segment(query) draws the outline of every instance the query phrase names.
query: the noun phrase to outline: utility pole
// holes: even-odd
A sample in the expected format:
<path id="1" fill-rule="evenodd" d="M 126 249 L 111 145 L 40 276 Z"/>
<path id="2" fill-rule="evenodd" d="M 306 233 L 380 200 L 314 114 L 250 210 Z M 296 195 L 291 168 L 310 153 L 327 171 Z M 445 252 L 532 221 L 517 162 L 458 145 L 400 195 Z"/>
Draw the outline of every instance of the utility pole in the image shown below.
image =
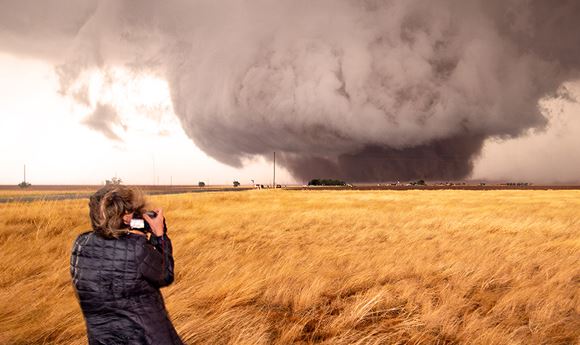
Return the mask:
<path id="1" fill-rule="evenodd" d="M 275 190 L 276 186 L 275 178 L 276 170 L 276 152 L 274 152 L 273 155 L 273 187 Z"/>
<path id="2" fill-rule="evenodd" d="M 23 181 L 25 185 L 26 183 L 26 166 L 24 163 L 24 180 Z"/>
<path id="3" fill-rule="evenodd" d="M 156 178 L 155 163 L 155 155 L 153 155 L 153 185 L 156 185 Z"/>

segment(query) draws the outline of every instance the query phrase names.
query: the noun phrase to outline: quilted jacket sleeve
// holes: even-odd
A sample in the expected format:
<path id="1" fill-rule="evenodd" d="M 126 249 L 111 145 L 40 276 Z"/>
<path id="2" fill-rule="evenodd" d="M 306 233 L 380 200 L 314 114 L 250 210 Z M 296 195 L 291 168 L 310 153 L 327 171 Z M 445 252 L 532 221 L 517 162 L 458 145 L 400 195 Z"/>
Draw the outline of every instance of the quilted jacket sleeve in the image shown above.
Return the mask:
<path id="1" fill-rule="evenodd" d="M 171 241 L 165 233 L 163 236 L 159 237 L 152 236 L 150 242 L 144 243 L 137 250 L 137 257 L 139 261 L 139 273 L 154 286 L 158 288 L 170 285 L 174 279 L 174 261 L 172 253 L 172 246 Z"/>

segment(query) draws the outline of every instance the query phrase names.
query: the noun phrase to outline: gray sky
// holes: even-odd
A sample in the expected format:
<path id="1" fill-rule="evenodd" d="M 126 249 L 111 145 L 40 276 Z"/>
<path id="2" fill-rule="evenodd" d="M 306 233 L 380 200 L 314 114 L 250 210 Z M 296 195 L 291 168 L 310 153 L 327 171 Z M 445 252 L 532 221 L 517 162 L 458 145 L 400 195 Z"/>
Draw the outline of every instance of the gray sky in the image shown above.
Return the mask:
<path id="1" fill-rule="evenodd" d="M 570 183 L 580 181 L 579 140 L 580 118 L 578 77 L 580 54 L 576 2 L 565 0 L 554 6 L 542 1 L 384 1 L 231 1 L 74 1 L 0 1 L 0 137 L 2 149 L 0 184 L 19 183 L 23 163 L 29 165 L 29 179 L 35 184 L 99 183 L 116 174 L 129 183 L 225 183 L 233 181 L 269 183 L 271 176 L 271 153 L 277 150 L 279 159 L 278 180 L 285 184 L 319 176 L 369 181 L 426 177 L 445 179 L 464 178 Z"/>
<path id="2" fill-rule="evenodd" d="M 109 129 L 114 135 L 96 129 L 94 124 L 89 123 L 99 114 L 58 93 L 59 82 L 53 66 L 45 61 L 19 57 L 3 53 L 0 56 L 0 168 L 0 184 L 17 184 L 23 179 L 23 165 L 27 164 L 27 179 L 34 184 L 98 184 L 116 175 L 128 183 L 139 184 L 169 184 L 172 178 L 174 184 L 195 184 L 199 181 L 215 184 L 230 184 L 235 178 L 243 183 L 250 183 L 253 178 L 258 183 L 272 183 L 272 164 L 258 158 L 239 169 L 222 164 L 207 156 L 186 136 L 172 111 L 166 83 L 162 80 L 150 77 L 119 81 L 107 97 L 117 98 L 115 102 L 124 104 L 118 112 L 120 125 L 110 125 Z M 276 179 L 281 183 L 289 183 L 295 181 L 279 166 Z M 144 116 L 149 111 L 151 116 Z"/>

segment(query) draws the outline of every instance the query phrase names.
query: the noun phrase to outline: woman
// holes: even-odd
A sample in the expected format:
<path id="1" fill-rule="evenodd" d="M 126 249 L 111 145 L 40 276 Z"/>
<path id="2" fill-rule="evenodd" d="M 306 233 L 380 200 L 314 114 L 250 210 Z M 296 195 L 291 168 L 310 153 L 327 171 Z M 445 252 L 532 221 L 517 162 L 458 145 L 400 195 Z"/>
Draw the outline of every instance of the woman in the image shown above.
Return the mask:
<path id="1" fill-rule="evenodd" d="M 118 185 L 110 185 L 102 188 L 91 196 L 89 204 L 92 230 L 79 235 L 73 245 L 70 268 L 74 286 L 86 321 L 89 344 L 109 345 L 120 344 L 183 344 L 170 321 L 159 288 L 172 284 L 174 277 L 174 264 L 171 241 L 167 235 L 162 209 L 155 210 L 157 216 L 152 218 L 145 214 L 145 201 L 142 193 L 136 189 Z M 143 214 L 143 219 L 150 225 L 151 234 L 130 228 L 131 221 L 136 214 Z"/>

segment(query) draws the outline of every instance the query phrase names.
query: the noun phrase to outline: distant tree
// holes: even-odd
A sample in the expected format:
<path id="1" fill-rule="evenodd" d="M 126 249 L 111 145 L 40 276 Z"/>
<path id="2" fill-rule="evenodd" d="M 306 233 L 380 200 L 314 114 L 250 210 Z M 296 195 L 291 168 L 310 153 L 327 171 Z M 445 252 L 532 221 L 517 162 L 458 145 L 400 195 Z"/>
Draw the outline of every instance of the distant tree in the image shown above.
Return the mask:
<path id="1" fill-rule="evenodd" d="M 122 184 L 122 179 L 117 177 L 114 177 L 110 180 L 106 180 L 106 185 L 118 185 Z"/>
<path id="2" fill-rule="evenodd" d="M 241 185 L 240 184 L 238 181 L 233 181 L 233 187 L 237 187 Z"/>
<path id="3" fill-rule="evenodd" d="M 198 181 L 198 186 L 201 187 L 205 187 L 206 186 L 205 182 L 201 181 L 199 183 Z"/>
<path id="4" fill-rule="evenodd" d="M 422 179 L 419 180 L 415 183 L 418 185 L 424 186 L 425 185 L 426 185 L 425 181 Z"/>
<path id="5" fill-rule="evenodd" d="M 22 182 L 17 185 L 21 188 L 27 188 L 31 186 L 32 185 L 28 182 L 22 181 L 24 182 Z"/>

